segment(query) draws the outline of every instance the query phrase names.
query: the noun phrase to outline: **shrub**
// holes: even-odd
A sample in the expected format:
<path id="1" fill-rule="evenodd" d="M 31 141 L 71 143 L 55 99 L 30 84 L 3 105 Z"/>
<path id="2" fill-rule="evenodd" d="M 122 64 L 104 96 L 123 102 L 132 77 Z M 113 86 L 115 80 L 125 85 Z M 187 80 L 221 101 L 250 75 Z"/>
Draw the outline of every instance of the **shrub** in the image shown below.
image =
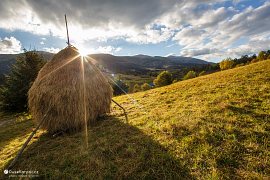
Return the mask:
<path id="1" fill-rule="evenodd" d="M 112 84 L 113 89 L 113 93 L 115 96 L 123 94 L 126 92 L 127 93 L 129 89 L 128 85 L 126 84 L 118 78 L 116 79 L 114 84 Z"/>
<path id="2" fill-rule="evenodd" d="M 234 67 L 240 67 L 246 65 L 243 63 L 239 64 L 238 64 Z"/>
<path id="3" fill-rule="evenodd" d="M 191 79 L 196 77 L 196 72 L 194 71 L 190 71 L 184 76 L 183 80 Z"/>
<path id="4" fill-rule="evenodd" d="M 205 75 L 206 72 L 205 71 L 201 71 L 198 76 L 202 76 Z"/>
<path id="5" fill-rule="evenodd" d="M 133 93 L 141 91 L 141 88 L 139 84 L 135 84 L 133 88 L 133 92 L 135 92 Z"/>
<path id="6" fill-rule="evenodd" d="M 144 83 L 141 87 L 141 90 L 144 91 L 151 89 L 151 87 L 148 83 Z"/>
<path id="7" fill-rule="evenodd" d="M 266 52 L 264 51 L 260 51 L 257 58 L 259 60 L 257 61 L 262 61 L 266 59 L 267 59 Z"/>
<path id="8" fill-rule="evenodd" d="M 154 81 L 154 85 L 157 87 L 160 87 L 168 85 L 172 83 L 172 74 L 167 71 L 164 71 L 160 73 Z"/>
<path id="9" fill-rule="evenodd" d="M 254 58 L 251 62 L 251 63 L 255 63 L 259 61 L 257 58 L 255 60 Z"/>
<path id="10" fill-rule="evenodd" d="M 234 64 L 234 61 L 230 58 L 226 58 L 228 59 L 225 59 L 219 63 L 220 69 L 223 70 L 229 69 L 233 68 Z"/>

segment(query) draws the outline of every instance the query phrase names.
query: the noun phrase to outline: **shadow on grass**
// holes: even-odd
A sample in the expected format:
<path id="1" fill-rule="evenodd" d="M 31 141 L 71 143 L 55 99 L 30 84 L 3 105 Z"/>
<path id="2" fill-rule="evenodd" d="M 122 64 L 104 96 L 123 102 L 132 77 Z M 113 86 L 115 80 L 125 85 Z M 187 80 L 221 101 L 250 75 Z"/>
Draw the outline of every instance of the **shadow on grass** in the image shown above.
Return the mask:
<path id="1" fill-rule="evenodd" d="M 137 128 L 122 122 L 118 119 L 114 117 L 109 117 L 104 120 L 99 122 L 88 130 L 88 148 L 86 144 L 85 132 L 68 135 L 64 135 L 54 138 L 46 134 L 41 135 L 38 140 L 30 145 L 13 169 L 16 170 L 35 170 L 39 171 L 39 177 L 52 179 L 81 178 L 89 179 L 98 178 L 112 178 L 139 179 L 193 179 L 190 174 L 189 170 L 180 162 L 174 159 L 167 151 L 167 150 Z"/>

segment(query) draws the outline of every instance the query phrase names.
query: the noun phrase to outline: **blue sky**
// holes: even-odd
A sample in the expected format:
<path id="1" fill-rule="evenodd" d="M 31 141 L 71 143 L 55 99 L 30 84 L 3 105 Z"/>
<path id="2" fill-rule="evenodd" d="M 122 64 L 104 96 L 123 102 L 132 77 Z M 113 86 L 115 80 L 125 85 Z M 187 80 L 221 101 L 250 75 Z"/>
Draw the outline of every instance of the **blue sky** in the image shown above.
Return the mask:
<path id="1" fill-rule="evenodd" d="M 257 53 L 258 51 L 270 49 L 270 4 L 269 0 L 235 0 L 231 1 L 225 0 L 205 0 L 201 1 L 197 0 L 150 0 L 146 1 L 142 0 L 133 1 L 119 0 L 112 1 L 108 0 L 97 1 L 93 0 L 80 0 L 76 1 L 68 0 L 45 0 L 41 1 L 29 0 L 16 1 L 14 0 L 1 0 L 0 5 L 0 53 L 4 54 L 9 53 L 17 53 L 21 52 L 23 48 L 54 52 L 58 51 L 66 46 L 66 41 L 64 19 L 64 13 L 68 15 L 71 42 L 85 53 L 108 53 L 116 55 L 129 55 L 144 54 L 154 56 L 166 56 L 171 55 L 195 57 L 210 61 L 217 62 L 227 57 L 238 57 L 242 55 Z"/>

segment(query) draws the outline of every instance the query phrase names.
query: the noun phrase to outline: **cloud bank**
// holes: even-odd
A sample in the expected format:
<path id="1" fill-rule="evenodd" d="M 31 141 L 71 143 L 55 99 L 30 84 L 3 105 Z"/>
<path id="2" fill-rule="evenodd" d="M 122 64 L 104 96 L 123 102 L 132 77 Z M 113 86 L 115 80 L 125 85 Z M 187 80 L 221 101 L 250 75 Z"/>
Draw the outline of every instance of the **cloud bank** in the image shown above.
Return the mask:
<path id="1" fill-rule="evenodd" d="M 240 10 L 235 6 L 243 0 L 235 0 L 231 1 L 232 6 L 226 6 L 222 5 L 229 0 L 138 0 L 134 1 L 118 0 L 75 0 L 44 0 L 40 1 L 32 0 L 2 0 L 0 3 L 0 28 L 5 29 L 10 31 L 19 30 L 25 31 L 40 35 L 50 35 L 62 38 L 65 38 L 65 31 L 63 23 L 63 15 L 68 14 L 70 25 L 70 31 L 72 32 L 71 41 L 84 42 L 89 40 L 104 41 L 121 39 L 129 43 L 142 44 L 155 44 L 170 41 L 180 44 L 179 54 L 187 56 L 195 56 L 203 58 L 234 56 L 240 56 L 246 53 L 253 53 L 269 48 L 270 34 L 270 2 L 266 1 L 259 7 L 248 6 Z M 116 48 L 108 46 L 105 52 L 112 52 Z"/>

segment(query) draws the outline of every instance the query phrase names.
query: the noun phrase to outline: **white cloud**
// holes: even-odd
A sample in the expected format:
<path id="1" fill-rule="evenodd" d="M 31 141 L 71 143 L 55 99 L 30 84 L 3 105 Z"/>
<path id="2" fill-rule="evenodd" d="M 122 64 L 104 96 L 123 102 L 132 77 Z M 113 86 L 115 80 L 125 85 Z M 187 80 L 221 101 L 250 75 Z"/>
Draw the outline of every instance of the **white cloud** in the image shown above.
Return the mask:
<path id="1" fill-rule="evenodd" d="M 170 44 L 166 46 L 168 48 L 172 47 L 177 44 L 175 43 L 171 44 Z"/>
<path id="2" fill-rule="evenodd" d="M 161 27 L 158 29 L 154 29 L 154 27 L 153 26 L 157 24 L 150 24 L 152 25 L 147 25 L 144 30 L 137 32 L 136 32 L 126 39 L 127 41 L 144 44 L 148 44 L 150 43 L 155 44 L 166 41 L 172 37 L 174 33 L 171 29 L 165 27 Z"/>
<path id="3" fill-rule="evenodd" d="M 257 52 L 261 50 L 266 50 L 269 46 L 267 43 L 266 37 L 270 35 L 270 24 L 265 22 L 270 22 L 270 1 L 257 8 L 249 7 L 244 10 L 245 11 L 240 12 L 230 7 L 228 8 L 219 8 L 215 10 L 209 10 L 202 12 L 201 16 L 194 20 L 195 16 L 191 9 L 189 14 L 193 14 L 193 18 L 186 21 L 189 25 L 189 26 L 183 28 L 175 35 L 174 40 L 184 47 L 180 52 L 181 55 L 194 56 L 202 58 L 225 58 L 229 56 L 234 57 Z M 264 34 L 264 38 L 257 38 L 255 42 L 254 37 L 260 37 Z M 241 39 L 245 39 L 245 41 L 241 41 Z M 234 45 L 236 42 L 238 45 Z"/>
<path id="4" fill-rule="evenodd" d="M 46 44 L 42 41 L 39 43 L 42 45 Z"/>
<path id="5" fill-rule="evenodd" d="M 20 41 L 18 40 L 14 37 L 9 37 L 11 38 L 6 37 L 3 39 L 0 38 L 0 53 L 3 54 L 13 54 L 20 53 L 22 49 L 22 47 Z"/>
<path id="6" fill-rule="evenodd" d="M 113 53 L 118 52 L 122 50 L 122 48 L 120 47 L 116 47 L 116 48 L 112 46 L 100 46 L 97 48 L 92 50 L 92 53 L 98 53 L 111 54 L 115 54 Z"/>
<path id="7" fill-rule="evenodd" d="M 60 51 L 60 49 L 58 48 L 50 47 L 46 47 L 42 49 L 44 50 L 44 51 L 52 53 L 56 53 Z"/>
<path id="8" fill-rule="evenodd" d="M 244 54 L 252 54 L 260 52 L 258 51 L 269 50 L 270 48 L 270 38 L 266 38 L 268 39 L 252 40 L 251 40 L 246 44 L 241 45 L 235 48 L 229 48 L 227 52 L 233 56 L 238 57 L 236 56 L 240 56 Z"/>
<path id="9" fill-rule="evenodd" d="M 228 57 L 235 58 L 239 57 L 243 55 L 249 55 L 256 54 L 261 51 L 265 51 L 270 49 L 270 33 L 262 36 L 257 36 L 252 38 L 247 42 L 244 44 L 230 48 L 224 49 L 215 49 L 209 52 L 210 51 L 205 51 L 205 54 L 202 53 L 201 55 L 197 54 L 198 57 L 207 60 L 212 59 L 216 59 L 216 61 L 220 61 L 223 59 Z"/>
<path id="10" fill-rule="evenodd" d="M 235 10 L 230 8 L 221 7 L 215 10 L 214 9 L 208 10 L 200 17 L 198 19 L 194 19 L 192 20 L 192 24 L 197 24 L 195 25 L 202 28 L 217 27 L 218 25 L 218 24 L 226 20 L 234 13 L 236 12 Z"/>
<path id="11" fill-rule="evenodd" d="M 186 49 L 182 50 L 180 54 L 183 56 L 192 57 L 196 56 L 200 56 L 210 54 L 215 53 L 219 50 L 215 49 L 204 48 L 202 49 Z"/>
<path id="12" fill-rule="evenodd" d="M 168 54 L 164 57 L 175 56 L 177 55 L 174 53 L 170 53 Z"/>
<path id="13" fill-rule="evenodd" d="M 99 53 L 108 54 L 114 54 L 122 50 L 122 48 L 121 47 L 105 46 L 99 46 L 96 48 L 88 47 L 82 44 L 78 44 L 80 43 L 76 44 L 73 45 L 79 49 L 79 53 L 80 51 L 81 53 L 86 55 L 91 54 Z"/>
<path id="14" fill-rule="evenodd" d="M 191 26 L 184 28 L 175 35 L 173 39 L 174 40 L 178 41 L 180 45 L 185 46 L 195 46 L 201 43 L 202 43 L 203 39 L 204 39 L 206 34 L 205 30 L 199 29 L 197 29 Z"/>
<path id="15" fill-rule="evenodd" d="M 132 38 L 140 33 L 142 37 L 144 33 L 141 31 L 146 25 L 151 23 L 153 19 L 164 12 L 168 11 L 175 2 L 174 0 L 167 0 L 166 2 L 153 0 L 146 1 L 142 0 L 132 1 L 115 0 L 114 2 L 101 3 L 98 1 L 86 1 L 80 0 L 76 1 L 68 0 L 64 2 L 51 0 L 43 1 L 35 1 L 31 0 L 23 1 L 13 1 L 3 0 L 0 3 L 0 28 L 7 29 L 12 31 L 17 30 L 21 30 L 33 33 L 39 35 L 53 35 L 65 39 L 65 28 L 63 14 L 71 14 L 68 16 L 69 22 L 70 38 L 72 42 L 80 43 L 84 41 L 96 39 L 94 40 L 105 41 L 111 38 L 129 38 L 135 42 L 139 42 Z M 156 10 L 150 11 L 148 10 L 153 8 Z M 149 40 L 143 40 L 143 42 L 149 42 Z M 155 32 L 151 35 L 156 37 Z M 151 34 L 153 32 L 148 32 L 147 35 Z M 16 11 L 13 11 L 14 7 L 16 7 Z"/>
<path id="16" fill-rule="evenodd" d="M 246 1 L 248 0 L 232 0 L 234 5 L 236 5 L 242 2 Z"/>

